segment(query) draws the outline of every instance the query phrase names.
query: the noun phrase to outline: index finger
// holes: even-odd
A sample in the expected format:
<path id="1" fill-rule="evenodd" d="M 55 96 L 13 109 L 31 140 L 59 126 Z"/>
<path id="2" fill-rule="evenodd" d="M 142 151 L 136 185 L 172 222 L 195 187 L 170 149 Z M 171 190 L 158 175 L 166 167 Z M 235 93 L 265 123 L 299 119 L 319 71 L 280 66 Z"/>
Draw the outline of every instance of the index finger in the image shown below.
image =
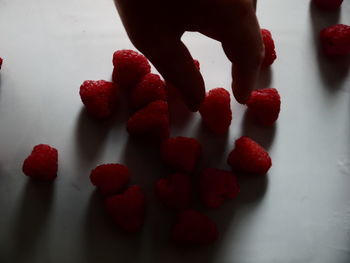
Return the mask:
<path id="1" fill-rule="evenodd" d="M 240 5 L 232 7 L 234 14 L 230 13 L 223 17 L 223 21 L 226 25 L 221 37 L 222 45 L 226 55 L 232 63 L 232 76 L 233 80 L 232 84 L 233 94 L 238 102 L 244 104 L 248 99 L 252 90 L 253 90 L 260 71 L 260 67 L 264 54 L 264 49 L 259 25 L 257 19 L 253 2 L 242 1 Z"/>

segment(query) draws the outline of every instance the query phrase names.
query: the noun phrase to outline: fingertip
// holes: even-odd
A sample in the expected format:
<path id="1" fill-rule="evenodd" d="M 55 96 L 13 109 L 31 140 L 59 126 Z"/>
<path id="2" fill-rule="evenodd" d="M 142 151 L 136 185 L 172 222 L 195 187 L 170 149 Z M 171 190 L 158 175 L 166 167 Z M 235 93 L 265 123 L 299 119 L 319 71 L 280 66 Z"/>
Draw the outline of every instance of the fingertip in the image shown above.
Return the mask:
<path id="1" fill-rule="evenodd" d="M 253 91 L 257 81 L 260 69 L 260 64 L 255 65 L 257 66 L 251 66 L 247 67 L 240 65 L 236 65 L 232 67 L 232 77 L 233 79 L 232 84 L 232 88 L 233 94 L 236 100 L 241 104 L 245 104 L 248 100 L 252 91 Z"/>
<path id="2" fill-rule="evenodd" d="M 250 96 L 251 92 L 251 90 L 241 89 L 240 90 L 234 82 L 232 85 L 233 94 L 237 102 L 241 104 L 246 104 Z"/>

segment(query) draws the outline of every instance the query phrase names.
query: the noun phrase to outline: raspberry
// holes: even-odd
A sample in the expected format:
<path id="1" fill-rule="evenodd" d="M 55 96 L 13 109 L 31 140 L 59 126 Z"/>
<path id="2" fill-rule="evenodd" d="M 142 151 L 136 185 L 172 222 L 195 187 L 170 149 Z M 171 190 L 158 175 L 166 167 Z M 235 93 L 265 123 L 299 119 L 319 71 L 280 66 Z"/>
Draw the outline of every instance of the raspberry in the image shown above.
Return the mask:
<path id="1" fill-rule="evenodd" d="M 230 106 L 230 95 L 228 91 L 223 88 L 216 88 L 209 91 L 206 96 L 199 110 L 204 123 L 213 133 L 218 134 L 223 134 L 227 132 L 231 123 L 232 119 L 232 112 Z"/>
<path id="2" fill-rule="evenodd" d="M 236 177 L 230 172 L 222 170 L 211 168 L 205 168 L 201 174 L 200 179 L 200 188 L 201 196 L 203 203 L 207 206 L 211 208 L 217 208 L 221 206 L 226 199 L 235 199 L 239 192 L 239 186 Z"/>
<path id="3" fill-rule="evenodd" d="M 195 65 L 198 71 L 199 69 L 200 71 L 200 62 L 197 60 L 195 59 L 193 60 Z"/>
<path id="4" fill-rule="evenodd" d="M 99 189 L 102 194 L 106 196 L 118 193 L 127 183 L 129 180 L 130 174 L 128 169 L 126 166 L 119 164 L 104 164 L 98 166 L 93 170 L 92 170 L 90 175 L 90 179 L 93 185 L 94 185 Z"/>
<path id="5" fill-rule="evenodd" d="M 178 244 L 183 246 L 204 245 L 208 245 L 212 243 L 218 239 L 219 234 L 215 222 L 213 221 L 205 215 L 197 211 L 193 210 L 185 210 L 179 214 L 178 221 L 173 228 L 171 232 L 171 236 L 174 241 Z"/>
<path id="6" fill-rule="evenodd" d="M 131 94 L 131 103 L 133 108 L 141 108 L 146 106 L 151 102 L 158 100 L 162 100 L 166 101 L 166 97 L 165 84 L 163 80 L 161 80 L 159 76 L 155 74 L 149 73 L 143 77 Z"/>
<path id="7" fill-rule="evenodd" d="M 266 29 L 261 29 L 261 32 L 264 45 L 265 49 L 265 55 L 262 63 L 262 67 L 267 67 L 271 65 L 273 63 L 277 56 L 276 55 L 274 41 L 273 39 L 270 31 Z"/>
<path id="8" fill-rule="evenodd" d="M 0 69 L 1 69 L 3 61 L 3 60 L 0 56 Z"/>
<path id="9" fill-rule="evenodd" d="M 271 159 L 269 155 L 264 148 L 254 141 L 248 137 L 243 136 L 235 141 L 235 147 L 229 155 L 227 162 L 235 171 L 247 174 L 266 174 L 272 164 Z"/>
<path id="10" fill-rule="evenodd" d="M 331 26 L 324 29 L 320 32 L 320 38 L 323 49 L 326 55 L 346 55 L 350 53 L 350 26 L 342 24 L 337 24 L 332 26 Z"/>
<path id="11" fill-rule="evenodd" d="M 162 140 L 169 137 L 170 130 L 169 125 L 169 121 L 168 106 L 167 102 L 163 101 L 156 101 L 149 104 L 149 105 L 135 113 L 129 119 L 127 123 L 127 130 L 129 134 L 133 136 L 144 137 L 154 139 Z"/>
<path id="12" fill-rule="evenodd" d="M 105 206 L 107 211 L 111 216 L 114 222 L 122 229 L 128 232 L 135 232 L 139 230 L 142 226 L 144 222 L 146 203 L 144 194 L 139 186 L 131 186 L 123 193 L 112 196 L 106 198 L 105 202 Z"/>
<path id="13" fill-rule="evenodd" d="M 166 164 L 177 171 L 188 172 L 193 172 L 195 168 L 201 154 L 202 150 L 199 141 L 193 138 L 184 137 L 178 136 L 180 137 L 170 138 L 163 142 L 161 149 L 161 155 L 164 162 Z"/>
<path id="14" fill-rule="evenodd" d="M 340 7 L 343 1 L 344 0 L 313 0 L 313 3 L 317 6 L 324 9 L 335 9 Z"/>
<path id="15" fill-rule="evenodd" d="M 182 210 L 188 208 L 190 204 L 191 196 L 191 180 L 189 176 L 181 173 L 176 173 L 178 174 L 173 174 L 165 178 L 160 179 L 156 182 L 155 191 L 156 195 L 163 204 L 168 207 L 177 210 Z"/>
<path id="16" fill-rule="evenodd" d="M 146 57 L 133 50 L 120 50 L 113 53 L 113 63 L 114 67 L 112 79 L 116 83 L 121 87 L 126 89 L 130 89 L 134 88 L 141 78 L 150 72 L 151 68 L 149 63 Z"/>
<path id="17" fill-rule="evenodd" d="M 96 81 L 88 80 L 83 82 L 83 83 L 80 87 L 80 95 L 81 99 L 87 110 L 89 114 L 97 118 L 103 119 L 108 117 L 112 114 L 115 109 L 117 105 L 118 97 L 118 89 L 112 82 L 108 82 L 103 80 Z"/>
<path id="18" fill-rule="evenodd" d="M 58 165 L 58 153 L 56 149 L 48 145 L 43 144 L 39 144 L 34 147 L 30 155 L 25 159 L 23 164 L 22 169 L 25 175 L 37 180 L 51 181 L 55 179 L 57 175 Z"/>
<path id="19" fill-rule="evenodd" d="M 247 102 L 248 110 L 257 121 L 259 123 L 266 126 L 272 125 L 278 118 L 280 110 L 280 98 L 279 94 L 277 90 L 273 88 L 268 88 L 266 89 L 256 90 L 252 92 L 250 97 Z"/>

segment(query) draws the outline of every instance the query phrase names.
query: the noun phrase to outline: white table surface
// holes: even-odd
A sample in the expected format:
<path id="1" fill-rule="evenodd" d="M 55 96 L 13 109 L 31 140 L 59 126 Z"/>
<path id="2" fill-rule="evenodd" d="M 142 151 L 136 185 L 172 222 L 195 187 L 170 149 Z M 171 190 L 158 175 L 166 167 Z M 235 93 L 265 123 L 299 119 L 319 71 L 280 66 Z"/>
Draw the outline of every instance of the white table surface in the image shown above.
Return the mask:
<path id="1" fill-rule="evenodd" d="M 340 12 L 326 13 L 310 8 L 308 0 L 261 0 L 257 6 L 261 26 L 271 29 L 276 45 L 278 58 L 269 71 L 263 73 L 259 86 L 278 88 L 282 98 L 282 109 L 277 125 L 272 128 L 257 127 L 244 117 L 245 107 L 233 102 L 233 122 L 229 135 L 223 138 L 212 136 L 203 129 L 197 114 L 193 114 L 185 121 L 173 120 L 172 135 L 196 136 L 203 142 L 205 155 L 202 165 L 227 169 L 226 156 L 232 147 L 234 139 L 247 134 L 267 147 L 273 160 L 273 166 L 266 178 L 241 179 L 242 193 L 236 201 L 228 202 L 218 210 L 200 209 L 216 221 L 221 233 L 221 239 L 213 246 L 193 249 L 177 249 L 168 241 L 168 229 L 174 217 L 156 201 L 152 192 L 155 179 L 167 174 L 155 151 L 128 138 L 125 128 L 126 113 L 123 109 L 113 122 L 99 123 L 88 118 L 83 110 L 78 92 L 80 84 L 87 79 L 110 79 L 112 67 L 111 58 L 114 50 L 133 47 L 127 37 L 111 0 L 74 0 L 46 1 L 0 0 L 0 55 L 5 59 L 0 75 L 0 263 L 19 262 L 31 263 L 52 262 L 144 262 L 287 263 L 350 263 L 350 79 L 349 75 L 350 57 L 336 60 L 328 60 L 318 51 L 317 34 L 321 28 L 339 22 L 350 24 L 350 0 L 345 0 Z M 91 185 L 88 177 L 90 170 L 100 163 L 119 162 L 128 165 L 134 174 L 132 183 L 141 185 L 145 190 L 149 203 L 145 227 L 139 235 L 122 234 L 106 215 L 99 196 Z M 208 89 L 220 86 L 230 88 L 230 65 L 218 43 L 193 32 L 183 38 L 195 58 L 200 59 L 202 72 Z M 54 183 L 34 183 L 21 173 L 22 162 L 34 145 L 45 142 L 59 149 L 59 174 Z"/>

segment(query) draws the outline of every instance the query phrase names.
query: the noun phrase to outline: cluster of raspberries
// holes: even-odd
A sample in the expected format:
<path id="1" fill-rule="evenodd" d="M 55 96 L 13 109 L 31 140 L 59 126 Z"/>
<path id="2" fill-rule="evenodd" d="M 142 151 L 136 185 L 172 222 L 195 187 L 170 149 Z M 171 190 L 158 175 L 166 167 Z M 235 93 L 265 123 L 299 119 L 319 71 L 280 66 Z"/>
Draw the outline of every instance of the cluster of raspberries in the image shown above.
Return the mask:
<path id="1" fill-rule="evenodd" d="M 177 213 L 177 218 L 170 232 L 171 239 L 179 245 L 207 245 L 218 239 L 219 233 L 215 222 L 202 213 L 192 208 L 193 189 L 198 189 L 202 204 L 209 208 L 219 208 L 229 199 L 235 199 L 239 193 L 238 175 L 265 175 L 272 165 L 271 158 L 264 148 L 250 138 L 243 136 L 237 139 L 232 150 L 226 160 L 232 170 L 224 170 L 208 167 L 201 170 L 198 177 L 192 176 L 196 171 L 203 152 L 201 144 L 197 139 L 180 136 L 171 138 L 168 103 L 171 96 L 170 87 L 156 74 L 151 73 L 151 67 L 146 57 L 132 50 L 118 50 L 113 55 L 113 67 L 112 82 L 103 80 L 94 81 L 90 80 L 84 81 L 80 88 L 80 96 L 88 114 L 97 119 L 105 119 L 110 117 L 117 111 L 120 98 L 124 92 L 134 112 L 127 122 L 127 130 L 130 136 L 153 141 L 159 149 L 162 162 L 172 170 L 171 174 L 155 182 L 154 193 L 163 205 Z M 132 175 L 127 166 L 116 163 L 99 165 L 91 171 L 90 178 L 91 182 L 99 191 L 103 197 L 106 210 L 118 227 L 129 232 L 139 231 L 144 223 L 147 202 L 145 194 L 139 185 L 128 185 Z M 227 134 L 232 121 L 231 99 L 228 91 L 222 88 L 215 88 L 208 92 L 199 110 L 203 122 L 209 131 L 216 135 Z M 41 144 L 34 147 L 30 155 L 25 159 L 22 167 L 24 174 L 35 180 L 51 181 L 56 178 L 58 169 L 58 150 L 48 145 Z M 280 110 L 280 96 L 276 89 L 269 88 L 253 91 L 246 104 L 249 113 L 259 125 L 272 126 L 278 118 Z M 326 53 L 330 55 L 342 55 L 350 52 L 350 26 L 336 25 L 325 29 L 321 33 L 322 44 Z M 273 63 L 276 58 L 275 46 L 270 31 L 262 29 L 261 33 L 265 48 L 265 56 L 261 67 L 267 67 Z M 315 4 L 323 8 L 334 8 L 339 6 L 342 1 L 314 0 Z M 199 62 L 194 60 L 196 67 L 200 70 Z M 2 63 L 0 58 L 0 69 Z"/>
<path id="2" fill-rule="evenodd" d="M 172 238 L 177 244 L 189 246 L 210 244 L 218 239 L 218 230 L 215 222 L 201 212 L 191 209 L 193 189 L 198 188 L 203 205 L 209 208 L 219 208 L 227 199 L 235 199 L 240 191 L 236 174 L 246 174 L 263 175 L 267 173 L 272 164 L 269 154 L 258 144 L 248 137 L 244 136 L 236 140 L 234 148 L 228 156 L 227 163 L 232 167 L 231 171 L 212 168 L 206 168 L 202 170 L 196 183 L 191 176 L 195 169 L 202 154 L 201 145 L 197 139 L 184 137 L 167 138 L 161 145 L 161 155 L 164 163 L 173 169 L 173 173 L 155 182 L 154 191 L 156 196 L 165 207 L 175 211 L 178 215 L 170 234 Z M 144 223 L 146 207 L 146 196 L 139 185 L 128 185 L 132 175 L 127 166 L 117 163 L 101 164 L 92 170 L 90 176 L 91 183 L 96 187 L 104 198 L 104 204 L 107 212 L 118 227 L 128 232 L 135 232 L 140 230 Z M 35 180 L 53 181 L 56 177 L 58 168 L 58 150 L 48 145 L 41 144 L 36 146 L 23 163 L 23 173 Z"/>
<path id="3" fill-rule="evenodd" d="M 244 136 L 236 140 L 235 145 L 227 159 L 227 163 L 233 169 L 230 171 L 213 168 L 203 168 L 197 180 L 193 175 L 196 171 L 203 152 L 201 144 L 197 139 L 182 136 L 170 137 L 170 125 L 168 107 L 169 94 L 165 82 L 157 75 L 150 72 L 151 68 L 149 62 L 143 55 L 131 50 L 121 50 L 113 53 L 113 82 L 101 80 L 95 81 L 84 81 L 80 88 L 80 96 L 88 114 L 96 119 L 104 119 L 109 117 L 117 110 L 121 94 L 126 93 L 126 97 L 134 112 L 127 122 L 127 131 L 131 136 L 156 142 L 163 164 L 169 167 L 173 172 L 169 175 L 156 181 L 154 185 L 154 193 L 164 206 L 178 214 L 170 233 L 172 240 L 181 245 L 205 245 L 214 242 L 220 236 L 215 222 L 201 212 L 192 209 L 192 198 L 195 188 L 199 189 L 200 198 L 204 206 L 211 208 L 217 208 L 223 205 L 226 200 L 236 198 L 239 192 L 238 180 L 236 175 L 241 174 L 263 175 L 267 173 L 272 164 L 268 153 L 258 144 L 251 139 Z M 128 185 L 132 176 L 128 167 L 117 163 L 101 164 L 92 170 L 90 176 L 91 183 L 96 187 L 104 198 L 104 203 L 106 210 L 117 226 L 125 231 L 132 232 L 139 231 L 144 223 L 146 208 L 146 199 L 145 194 L 139 185 Z M 222 88 L 214 88 L 207 93 L 199 112 L 203 122 L 211 133 L 219 135 L 227 133 L 232 121 L 231 101 L 229 92 Z M 58 167 L 58 150 L 48 145 L 41 144 L 36 146 L 23 163 L 23 170 L 24 174 L 36 180 L 52 181 L 56 178 Z M 272 125 L 277 120 L 280 109 L 280 98 L 276 89 L 264 89 L 253 92 L 247 104 L 248 109 L 260 125 Z M 266 65 L 270 65 L 276 57 L 272 39 L 266 45 L 274 55 L 266 52 L 268 59 Z M 194 63 L 199 71 L 199 62 L 195 60 Z M 272 34 L 266 34 L 270 39 Z"/>

